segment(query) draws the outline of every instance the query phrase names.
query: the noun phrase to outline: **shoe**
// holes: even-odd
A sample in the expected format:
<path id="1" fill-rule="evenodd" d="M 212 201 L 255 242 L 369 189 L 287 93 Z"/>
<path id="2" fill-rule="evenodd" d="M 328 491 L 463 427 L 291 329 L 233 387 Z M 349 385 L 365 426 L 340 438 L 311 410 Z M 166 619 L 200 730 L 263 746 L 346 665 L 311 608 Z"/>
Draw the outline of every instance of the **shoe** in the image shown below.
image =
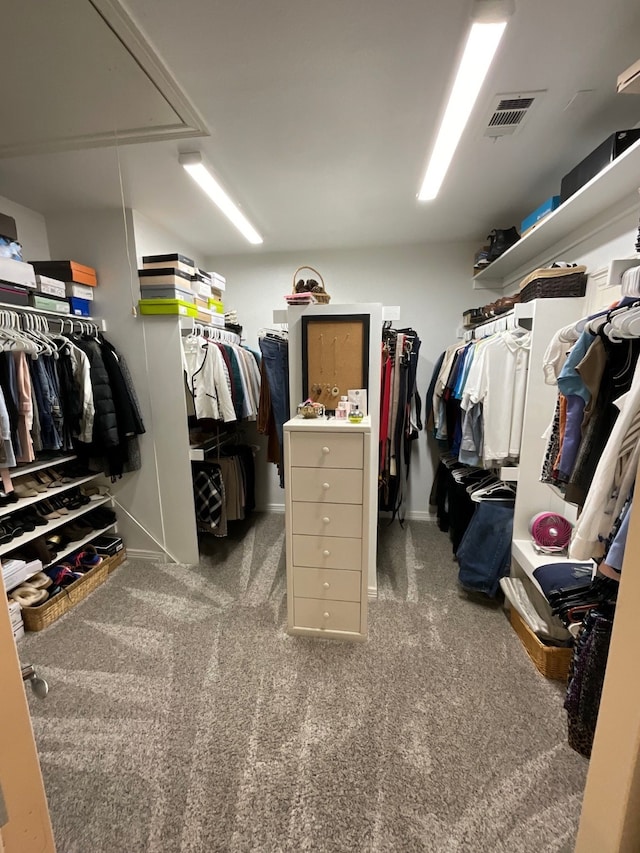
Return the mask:
<path id="1" fill-rule="evenodd" d="M 101 507 L 90 512 L 85 518 L 92 524 L 94 529 L 100 529 L 115 523 L 117 519 L 116 513 L 112 510 L 105 507 Z"/>
<path id="2" fill-rule="evenodd" d="M 29 487 L 22 483 L 14 483 L 14 492 L 18 498 L 36 497 L 40 493 L 34 489 Z"/>
<path id="3" fill-rule="evenodd" d="M 514 225 L 510 228 L 506 229 L 494 229 L 488 237 L 489 243 L 489 248 L 487 258 L 488 263 L 491 263 L 503 254 L 513 245 L 520 240 L 520 235 Z"/>
<path id="4" fill-rule="evenodd" d="M 61 518 L 61 516 L 48 501 L 42 501 L 35 506 L 36 511 L 48 521 L 55 520 Z"/>
<path id="5" fill-rule="evenodd" d="M 14 513 L 11 517 L 14 523 L 22 527 L 25 532 L 32 532 L 36 529 L 36 525 L 31 516 L 24 513 Z"/>
<path id="6" fill-rule="evenodd" d="M 24 519 L 29 519 L 29 521 L 35 525 L 35 527 L 41 526 L 45 526 L 49 523 L 45 518 L 34 510 L 30 508 L 22 511 L 21 510 L 20 517 Z"/>
<path id="7" fill-rule="evenodd" d="M 15 493 L 16 492 L 12 490 L 7 493 L 0 493 L 0 508 L 15 503 L 19 501 L 19 496 Z"/>
<path id="8" fill-rule="evenodd" d="M 58 482 L 60 481 L 55 481 L 44 469 L 33 473 L 34 479 L 40 484 L 46 488 L 57 488 L 62 484 Z"/>
<path id="9" fill-rule="evenodd" d="M 25 529 L 21 525 L 12 515 L 3 521 L 2 527 L 6 533 L 10 535 L 10 541 L 21 536 L 25 533 Z"/>
<path id="10" fill-rule="evenodd" d="M 67 515 L 69 512 L 69 508 L 67 508 L 67 503 L 64 499 L 64 495 L 60 496 L 53 496 L 46 502 L 53 507 L 54 511 L 59 513 L 61 515 Z"/>
<path id="11" fill-rule="evenodd" d="M 23 485 L 35 491 L 40 494 L 46 493 L 48 487 L 39 482 L 32 476 L 25 478 L 21 481 Z"/>

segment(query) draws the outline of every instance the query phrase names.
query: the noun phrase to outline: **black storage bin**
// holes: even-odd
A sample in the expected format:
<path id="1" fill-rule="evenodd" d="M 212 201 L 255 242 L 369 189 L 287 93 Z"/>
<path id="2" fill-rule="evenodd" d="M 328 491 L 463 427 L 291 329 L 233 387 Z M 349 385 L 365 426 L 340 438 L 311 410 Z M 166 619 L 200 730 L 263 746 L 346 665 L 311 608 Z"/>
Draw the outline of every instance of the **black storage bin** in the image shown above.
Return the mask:
<path id="1" fill-rule="evenodd" d="M 609 137 L 566 175 L 562 178 L 560 195 L 562 203 L 570 197 L 595 176 L 607 165 L 618 157 L 640 138 L 640 129 L 630 129 L 616 132 Z"/>

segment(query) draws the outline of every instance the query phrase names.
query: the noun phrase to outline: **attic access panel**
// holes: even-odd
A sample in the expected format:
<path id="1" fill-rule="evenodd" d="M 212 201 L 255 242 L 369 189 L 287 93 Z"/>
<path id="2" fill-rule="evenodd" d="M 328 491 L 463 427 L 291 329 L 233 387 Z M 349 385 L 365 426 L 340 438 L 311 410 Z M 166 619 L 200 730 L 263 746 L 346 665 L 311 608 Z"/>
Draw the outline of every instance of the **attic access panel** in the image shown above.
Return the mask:
<path id="1" fill-rule="evenodd" d="M 3 132 L 0 144 L 0 157 L 121 143 L 207 134 L 204 122 L 138 28 L 117 0 L 63 0 L 57 3 L 42 3 L 37 0 L 5 0 L 3 8 L 5 19 L 11 22 L 11 37 L 5 39 L 0 57 L 0 71 L 4 80 L 18 80 L 17 95 L 5 97 L 3 107 Z"/>

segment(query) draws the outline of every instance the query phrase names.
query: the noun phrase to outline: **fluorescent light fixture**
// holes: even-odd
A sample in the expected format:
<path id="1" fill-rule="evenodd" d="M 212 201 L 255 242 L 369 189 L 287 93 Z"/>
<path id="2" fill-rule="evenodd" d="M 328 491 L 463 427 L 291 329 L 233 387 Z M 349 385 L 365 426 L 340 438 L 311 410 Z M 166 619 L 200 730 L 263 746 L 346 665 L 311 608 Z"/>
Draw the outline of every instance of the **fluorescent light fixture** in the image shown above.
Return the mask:
<path id="1" fill-rule="evenodd" d="M 198 152 L 180 154 L 179 161 L 184 168 L 223 213 L 250 243 L 257 245 L 263 243 L 263 239 L 226 192 L 202 162 L 202 155 Z"/>
<path id="2" fill-rule="evenodd" d="M 473 23 L 471 28 L 453 87 L 418 197 L 421 202 L 435 199 L 447 172 L 461 137 L 506 27 L 506 21 L 490 23 L 478 22 Z"/>

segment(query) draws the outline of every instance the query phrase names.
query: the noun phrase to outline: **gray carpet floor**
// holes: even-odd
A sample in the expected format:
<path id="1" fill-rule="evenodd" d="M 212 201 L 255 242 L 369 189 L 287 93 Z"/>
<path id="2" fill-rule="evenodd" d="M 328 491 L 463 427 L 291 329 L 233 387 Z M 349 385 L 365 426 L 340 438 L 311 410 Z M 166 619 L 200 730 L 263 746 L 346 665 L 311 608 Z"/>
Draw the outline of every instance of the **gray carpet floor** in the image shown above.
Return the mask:
<path id="1" fill-rule="evenodd" d="M 118 569 L 98 591 L 44 633 L 28 636 L 19 647 L 23 661 L 34 662 L 51 684 L 46 700 L 29 699 L 59 853 L 213 853 L 217 851 L 274 851 L 486 853 L 563 853 L 573 850 L 587 763 L 567 747 L 561 688 L 536 673 L 500 608 L 468 599 L 458 588 L 448 538 L 427 522 L 380 530 L 380 596 L 370 607 L 370 636 L 367 645 L 291 638 L 285 633 L 286 613 L 282 515 L 262 515 L 238 527 L 227 540 L 211 541 L 199 567 L 132 562 Z"/>

